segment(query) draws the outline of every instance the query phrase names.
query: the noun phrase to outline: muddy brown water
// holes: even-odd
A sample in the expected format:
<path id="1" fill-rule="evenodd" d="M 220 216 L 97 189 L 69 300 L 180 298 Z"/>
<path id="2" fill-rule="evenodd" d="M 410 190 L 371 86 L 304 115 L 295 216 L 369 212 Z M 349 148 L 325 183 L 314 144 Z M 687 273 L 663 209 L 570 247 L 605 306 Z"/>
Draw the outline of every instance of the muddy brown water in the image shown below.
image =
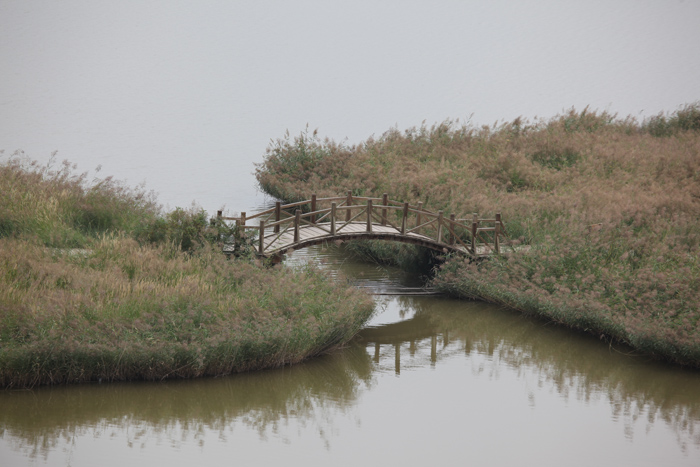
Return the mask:
<path id="1" fill-rule="evenodd" d="M 378 312 L 366 329 L 344 350 L 292 367 L 219 378 L 157 383 L 92 384 L 0 393 L 0 466 L 29 465 L 109 466 L 116 465 L 342 465 L 424 465 L 428 463 L 492 465 L 569 465 L 700 466 L 700 373 L 657 363 L 624 349 L 483 303 L 454 300 L 426 293 L 419 278 L 410 272 L 356 262 L 337 251 L 315 248 L 297 252 L 288 261 L 291 265 L 315 262 L 334 274 L 341 272 L 357 285 L 375 294 Z"/>

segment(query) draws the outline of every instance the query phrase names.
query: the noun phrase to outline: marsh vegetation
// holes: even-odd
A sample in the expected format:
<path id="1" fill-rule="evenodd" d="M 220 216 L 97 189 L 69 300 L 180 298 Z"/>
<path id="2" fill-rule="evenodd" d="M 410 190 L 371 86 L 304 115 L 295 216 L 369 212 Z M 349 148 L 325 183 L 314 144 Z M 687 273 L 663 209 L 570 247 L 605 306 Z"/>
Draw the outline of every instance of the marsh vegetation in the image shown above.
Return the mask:
<path id="1" fill-rule="evenodd" d="M 447 259 L 432 281 L 437 288 L 452 295 L 489 301 L 608 339 L 621 341 L 644 353 L 689 366 L 700 367 L 700 104 L 696 103 L 640 122 L 631 117 L 621 118 L 604 112 L 571 110 L 550 120 L 531 122 L 522 119 L 481 127 L 451 121 L 401 131 L 396 128 L 351 147 L 306 132 L 294 138 L 287 135 L 271 144 L 256 173 L 260 186 L 268 193 L 288 201 L 303 199 L 312 191 L 321 196 L 336 195 L 350 189 L 358 195 L 378 196 L 385 192 L 395 199 L 424 203 L 425 208 L 453 213 L 479 213 L 486 216 L 501 211 L 512 244 L 529 245 L 528 250 L 480 263 L 458 258 Z M 404 262 L 414 254 L 410 249 L 381 246 L 373 256 L 385 261 Z"/>
<path id="2" fill-rule="evenodd" d="M 163 213 L 153 195 L 106 178 L 89 180 L 67 162 L 56 167 L 39 165 L 18 154 L 4 156 L 0 164 L 0 387 L 30 387 L 43 384 L 212 376 L 290 364 L 328 351 L 346 343 L 373 313 L 374 305 L 370 297 L 310 267 L 302 270 L 267 269 L 248 258 L 229 260 L 221 253 L 219 242 L 229 227 L 210 220 L 202 209 L 192 208 Z"/>

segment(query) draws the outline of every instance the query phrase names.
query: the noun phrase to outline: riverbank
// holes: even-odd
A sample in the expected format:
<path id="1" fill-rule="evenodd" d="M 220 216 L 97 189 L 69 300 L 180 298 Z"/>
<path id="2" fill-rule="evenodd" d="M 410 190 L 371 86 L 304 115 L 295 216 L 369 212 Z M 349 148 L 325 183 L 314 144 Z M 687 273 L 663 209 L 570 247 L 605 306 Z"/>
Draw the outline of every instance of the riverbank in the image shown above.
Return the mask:
<path id="1" fill-rule="evenodd" d="M 394 199 L 423 203 L 427 208 L 452 213 L 476 212 L 485 217 L 501 211 L 512 242 L 531 246 L 527 251 L 477 264 L 455 258 L 447 261 L 434 278 L 435 287 L 453 295 L 490 301 L 605 338 L 622 341 L 647 354 L 687 366 L 700 367 L 700 149 L 700 106 L 693 103 L 670 115 L 661 115 L 640 123 L 630 117 L 623 119 L 604 113 L 574 110 L 547 121 L 531 123 L 520 119 L 491 127 L 477 127 L 452 122 L 401 131 L 393 130 L 351 148 L 307 133 L 273 142 L 256 174 L 263 191 L 290 202 L 304 198 L 314 191 L 319 197 L 336 195 L 350 189 L 357 195 L 379 196 L 386 191 Z M 386 249 L 378 257 L 391 258 Z"/>
<path id="2" fill-rule="evenodd" d="M 335 349 L 350 340 L 373 313 L 374 303 L 367 295 L 312 269 L 265 268 L 250 260 L 227 260 L 216 243 L 227 227 L 208 221 L 203 211 L 195 209 L 162 213 L 152 196 L 107 179 L 86 183 L 86 175 L 75 175 L 69 163 L 52 170 L 17 156 L 3 159 L 0 164 L 0 388 L 24 388 L 40 385 L 97 381 L 154 380 L 220 375 L 292 364 Z"/>

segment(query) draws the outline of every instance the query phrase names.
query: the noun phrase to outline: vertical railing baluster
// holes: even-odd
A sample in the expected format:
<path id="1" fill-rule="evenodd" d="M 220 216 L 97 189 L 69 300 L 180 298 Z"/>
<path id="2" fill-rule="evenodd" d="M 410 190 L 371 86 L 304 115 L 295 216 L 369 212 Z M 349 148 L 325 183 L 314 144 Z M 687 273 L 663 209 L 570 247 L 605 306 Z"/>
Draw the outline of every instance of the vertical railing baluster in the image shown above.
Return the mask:
<path id="1" fill-rule="evenodd" d="M 347 197 L 346 206 L 348 206 L 348 207 L 352 205 L 352 193 L 349 189 L 347 193 Z M 351 216 L 351 210 L 347 208 L 346 213 L 346 222 L 350 222 Z"/>
<path id="2" fill-rule="evenodd" d="M 265 227 L 265 221 L 261 219 L 259 229 L 259 245 L 258 249 L 260 255 L 263 255 L 264 251 L 264 247 Z"/>
<path id="3" fill-rule="evenodd" d="M 500 251 L 499 238 L 500 233 L 501 229 L 501 214 L 497 212 L 496 217 L 495 227 L 494 240 L 494 248 L 496 253 L 499 254 Z"/>
<path id="4" fill-rule="evenodd" d="M 473 213 L 471 233 L 472 237 L 472 253 L 475 257 L 476 256 L 477 250 L 477 241 L 478 219 L 478 215 L 477 213 Z"/>
<path id="5" fill-rule="evenodd" d="M 336 231 L 336 223 L 335 219 L 336 215 L 336 208 L 337 210 L 336 202 L 332 202 L 331 205 L 330 225 L 331 229 L 331 235 L 335 237 Z"/>
<path id="6" fill-rule="evenodd" d="M 382 211 L 381 220 L 381 225 L 384 226 L 387 224 L 387 209 L 383 207 Z M 387 206 L 388 204 L 388 194 L 383 192 L 382 201 L 383 206 Z"/>
<path id="7" fill-rule="evenodd" d="M 417 207 L 417 214 L 416 227 L 415 232 L 418 233 L 419 233 L 419 228 L 417 227 L 421 225 L 421 213 L 423 204 L 422 202 L 418 202 Z"/>
<path id="8" fill-rule="evenodd" d="M 296 209 L 295 213 L 294 230 L 294 243 L 298 243 L 299 241 L 299 231 L 300 223 L 301 211 L 300 209 Z"/>
<path id="9" fill-rule="evenodd" d="M 372 200 L 368 198 L 367 203 L 367 222 L 366 231 L 369 233 L 373 232 L 372 231 L 372 221 L 371 217 L 372 213 Z"/>
<path id="10" fill-rule="evenodd" d="M 275 222 L 279 222 L 281 219 L 281 203 L 282 202 L 278 201 L 275 204 Z M 274 233 L 279 233 L 280 229 L 280 228 L 279 224 L 278 224 L 274 226 Z"/>
<path id="11" fill-rule="evenodd" d="M 315 212 L 317 207 L 317 197 L 315 193 L 313 193 L 311 199 L 311 212 Z M 317 223 L 316 222 L 316 216 L 317 215 L 313 214 L 310 217 L 310 222 L 313 224 Z"/>
<path id="12" fill-rule="evenodd" d="M 450 229 L 448 229 L 449 233 L 449 243 L 450 245 L 454 245 L 456 243 L 456 239 L 454 234 L 453 233 L 455 229 L 455 214 L 451 214 L 450 217 L 450 224 L 449 222 Z"/>
<path id="13" fill-rule="evenodd" d="M 408 202 L 404 202 L 402 214 L 401 233 L 403 235 L 405 235 L 406 229 L 409 206 Z"/>
<path id="14" fill-rule="evenodd" d="M 442 242 L 442 237 L 443 217 L 443 211 L 438 211 L 437 240 L 438 244 Z"/>
<path id="15" fill-rule="evenodd" d="M 239 220 L 236 221 L 238 227 L 237 229 L 235 241 L 235 249 L 239 249 L 242 243 L 245 232 L 246 216 L 246 212 L 241 212 Z"/>

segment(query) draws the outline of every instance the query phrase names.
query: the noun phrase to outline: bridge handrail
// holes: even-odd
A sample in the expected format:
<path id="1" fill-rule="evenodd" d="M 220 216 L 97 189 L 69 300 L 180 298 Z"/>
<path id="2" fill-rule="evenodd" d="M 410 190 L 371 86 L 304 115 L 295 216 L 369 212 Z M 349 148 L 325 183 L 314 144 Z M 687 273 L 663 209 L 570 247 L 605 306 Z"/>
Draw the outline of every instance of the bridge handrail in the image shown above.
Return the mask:
<path id="1" fill-rule="evenodd" d="M 267 209 L 249 216 L 243 211 L 239 217 L 223 217 L 221 210 L 216 214 L 223 221 L 235 221 L 239 229 L 237 236 L 243 231 L 250 229 L 259 231 L 259 253 L 263 254 L 280 236 L 294 228 L 294 243 L 299 242 L 299 230 L 302 224 L 313 226 L 335 236 L 348 225 L 353 223 L 362 216 L 367 226 L 367 232 L 372 232 L 372 225 L 376 220 L 376 225 L 391 226 L 403 235 L 418 235 L 441 244 L 453 246 L 457 244 L 476 256 L 478 242 L 490 251 L 499 252 L 499 236 L 507 234 L 499 213 L 492 219 L 479 219 L 475 212 L 471 218 L 457 218 L 453 215 L 446 217 L 442 211 L 435 212 L 422 208 L 422 201 L 414 205 L 389 199 L 386 193 L 379 197 L 354 196 L 349 191 L 346 196 L 319 198 L 314 194 L 311 199 L 282 205 L 279 201 L 274 208 Z M 274 239 L 265 246 L 265 231 L 273 230 Z M 412 228 L 408 226 L 408 216 L 415 214 L 415 224 Z M 247 224 L 247 221 L 264 216 L 257 225 Z M 331 207 L 318 210 L 318 204 L 331 202 Z M 481 234 L 494 232 L 491 243 Z M 401 212 L 400 216 L 387 216 L 390 211 Z M 302 213 L 301 208 L 306 205 L 312 207 L 309 211 Z M 421 233 L 426 229 L 434 233 L 435 237 Z M 346 212 L 345 219 L 341 221 L 339 213 Z M 447 243 L 442 238 L 446 230 L 448 236 Z M 294 214 L 288 211 L 296 207 Z M 401 226 L 394 225 L 392 218 Z M 494 224 L 487 227 L 482 224 Z M 274 216 L 275 220 L 269 221 Z"/>

